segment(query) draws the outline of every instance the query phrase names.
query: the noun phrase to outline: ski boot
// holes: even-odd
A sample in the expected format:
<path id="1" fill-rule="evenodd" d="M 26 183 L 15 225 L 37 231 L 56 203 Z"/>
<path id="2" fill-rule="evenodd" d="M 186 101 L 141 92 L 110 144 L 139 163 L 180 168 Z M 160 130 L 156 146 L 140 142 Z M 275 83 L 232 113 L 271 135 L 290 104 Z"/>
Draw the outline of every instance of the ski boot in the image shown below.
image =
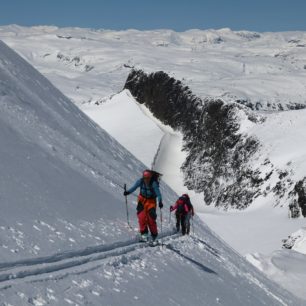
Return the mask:
<path id="1" fill-rule="evenodd" d="M 157 234 L 156 236 L 152 236 L 150 242 L 149 240 L 149 245 L 152 246 L 156 246 L 160 243 L 159 242 L 157 238 Z"/>
<path id="2" fill-rule="evenodd" d="M 146 234 L 141 234 L 139 238 L 139 242 L 148 242 L 149 238 L 148 240 L 148 234 L 144 233 Z"/>

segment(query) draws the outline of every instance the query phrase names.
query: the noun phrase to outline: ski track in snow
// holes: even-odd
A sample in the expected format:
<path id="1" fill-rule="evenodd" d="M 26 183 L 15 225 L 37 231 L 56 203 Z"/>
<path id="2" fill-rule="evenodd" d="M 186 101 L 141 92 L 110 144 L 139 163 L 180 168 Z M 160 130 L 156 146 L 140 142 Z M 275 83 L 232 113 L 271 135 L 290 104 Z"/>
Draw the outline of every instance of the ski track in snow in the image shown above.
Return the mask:
<path id="1" fill-rule="evenodd" d="M 41 276 L 44 274 L 48 274 L 56 272 L 62 272 L 67 269 L 72 268 L 79 267 L 90 262 L 98 261 L 106 259 L 116 256 L 121 256 L 134 251 L 148 247 L 148 244 L 139 242 L 135 236 L 135 239 L 104 245 L 93 246 L 80 250 L 58 253 L 51 256 L 41 257 L 36 258 L 4 263 L 0 263 L 0 289 L 7 289 L 9 285 L 12 285 L 15 281 L 32 276 Z M 181 235 L 173 231 L 168 231 L 160 234 L 161 244 L 157 246 L 162 246 L 173 239 L 180 237 Z M 49 279 L 51 277 L 47 276 L 45 277 Z"/>
<path id="2" fill-rule="evenodd" d="M 165 141 L 165 139 L 167 136 L 167 134 L 164 134 L 161 139 L 158 147 L 156 152 L 152 163 L 151 168 L 152 169 L 154 170 L 156 165 L 156 162 L 159 156 L 160 151 L 164 141 Z"/>
<path id="3" fill-rule="evenodd" d="M 165 254 L 170 251 L 175 256 L 188 265 L 192 265 L 197 271 L 211 274 L 220 279 L 220 275 L 207 266 L 186 254 L 178 245 L 185 244 L 184 239 L 194 240 L 200 249 L 204 249 L 214 256 L 219 257 L 220 262 L 227 260 L 220 256 L 219 251 L 211 246 L 206 242 L 195 236 L 184 237 L 173 231 L 167 231 L 159 235 L 162 239 L 162 243 L 155 247 L 150 247 L 146 244 L 140 243 L 135 239 L 102 246 L 98 246 L 78 251 L 51 255 L 49 260 L 56 260 L 62 256 L 64 260 L 60 260 L 53 265 L 49 265 L 45 257 L 37 258 L 34 260 L 26 260 L 8 263 L 5 266 L 1 265 L 0 279 L 0 296 L 9 292 L 15 288 L 14 296 L 17 300 L 20 299 L 18 305 L 48 305 L 53 303 L 63 305 L 83 305 L 87 298 L 88 293 L 97 298 L 99 302 L 106 290 L 110 289 L 115 293 L 121 294 L 127 292 L 118 285 L 126 282 L 122 276 L 122 272 L 117 268 L 123 266 L 130 266 L 133 271 L 128 274 L 134 277 L 137 273 L 147 267 L 145 259 L 139 263 L 138 261 L 143 258 L 144 253 L 153 253 L 150 257 L 154 254 Z M 86 277 L 88 272 L 93 272 L 109 281 L 112 288 L 106 288 L 105 284 L 101 285 Z M 63 289 L 65 296 L 59 297 L 56 293 L 57 283 L 65 279 L 68 280 Z M 6 273 L 9 268 L 17 268 L 21 271 L 10 275 L 13 277 L 4 281 L 2 272 Z M 150 267 L 153 272 L 157 273 L 160 268 L 151 263 Z M 43 283 L 44 290 L 35 291 L 37 286 Z M 15 305 L 15 298 L 13 304 L 9 303 L 0 304 L 2 306 Z M 28 284 L 30 292 L 25 289 L 24 284 Z M 80 258 L 80 254 L 91 253 Z M 134 296 L 135 301 L 139 299 L 138 295 Z M 143 274 L 147 276 L 149 272 L 144 271 Z M 137 276 L 141 279 L 144 276 Z M 106 304 L 109 305 L 118 305 L 116 304 Z M 22 304 L 19 304 L 21 299 Z"/>

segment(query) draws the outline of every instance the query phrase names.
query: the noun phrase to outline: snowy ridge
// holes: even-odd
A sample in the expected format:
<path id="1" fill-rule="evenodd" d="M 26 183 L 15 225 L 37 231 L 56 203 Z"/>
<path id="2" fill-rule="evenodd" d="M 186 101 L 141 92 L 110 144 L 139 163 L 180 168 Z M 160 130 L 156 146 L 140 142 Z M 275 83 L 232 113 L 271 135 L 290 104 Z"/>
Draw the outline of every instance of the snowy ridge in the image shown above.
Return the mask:
<path id="1" fill-rule="evenodd" d="M 0 300 L 5 305 L 99 305 L 103 304 L 116 305 L 128 304 L 139 305 L 184 305 L 188 303 L 192 305 L 229 305 L 303 305 L 303 302 L 267 279 L 252 266 L 219 239 L 195 216 L 193 225 L 194 233 L 200 238 L 182 237 L 169 241 L 170 247 L 138 248 L 138 244 L 129 244 L 136 233 L 127 230 L 125 205 L 120 184 L 125 183 L 131 185 L 145 167 L 118 143 L 83 114 L 41 75 L 4 44 L 0 42 L 0 101 L 1 105 L 0 120 L 0 164 L 1 224 L 0 231 L 1 247 L 2 283 L 0 287 Z M 166 210 L 177 196 L 164 182 L 161 186 Z M 132 225 L 136 225 L 135 201 L 131 196 L 127 208 L 135 210 L 130 216 Z M 121 247 L 109 250 L 112 256 L 108 258 L 101 245 L 113 248 L 118 242 Z M 172 229 L 173 224 L 164 220 L 163 234 Z M 156 294 L 144 291 L 143 287 L 152 289 Z"/>
<path id="2" fill-rule="evenodd" d="M 287 219 L 287 207 L 282 207 L 273 208 L 272 205 L 262 205 L 261 210 L 257 207 L 248 209 L 244 212 L 240 212 L 230 211 L 226 213 L 219 211 L 215 211 L 211 208 L 206 208 L 202 202 L 202 195 L 195 195 L 192 191 L 187 191 L 192 198 L 192 202 L 196 205 L 196 211 L 204 213 L 200 215 L 204 221 L 208 223 L 228 241 L 231 241 L 231 245 L 244 254 L 260 250 L 264 253 L 277 249 L 281 246 L 281 239 L 288 233 L 303 224 L 303 220 L 299 219 L 294 222 Z M 152 119 L 164 133 L 164 143 L 158 145 L 159 151 L 157 160 L 156 169 L 164 174 L 163 179 L 179 192 L 184 192 L 183 181 L 178 172 L 179 167 L 186 157 L 184 152 L 180 152 L 182 145 L 182 141 L 178 141 L 180 137 L 174 133 L 169 126 L 165 126 L 159 121 L 153 117 L 149 110 L 142 105 L 145 111 L 145 115 Z M 123 92 L 118 95 L 116 105 L 114 104 L 112 110 L 102 105 L 98 106 L 91 106 L 98 118 L 100 113 L 102 117 L 111 117 L 115 114 L 125 105 L 129 102 L 131 106 L 130 111 L 126 110 L 124 121 L 129 130 L 135 130 L 135 122 L 141 121 L 140 114 L 135 114 L 133 109 L 133 104 L 137 102 L 128 95 Z M 305 298 L 304 291 L 300 286 L 295 286 L 295 281 L 287 273 L 289 279 L 283 278 L 273 277 L 274 280 L 283 284 L 285 288 L 289 288 L 299 296 Z M 255 123 L 247 120 L 246 113 L 241 111 L 238 115 L 242 123 L 240 127 L 244 133 L 255 126 Z M 117 140 L 121 142 L 124 138 L 120 133 L 113 133 L 112 128 L 104 122 L 105 126 L 111 134 L 117 137 Z M 133 154 L 141 158 L 139 145 L 131 148 Z M 135 143 L 141 142 L 142 137 L 142 133 L 134 133 Z M 249 259 L 253 256 L 248 254 L 247 258 L 253 263 L 255 261 Z M 289 281 L 293 285 L 289 287 L 286 285 Z M 261 271 L 267 272 L 266 268 Z M 259 119 L 258 122 L 265 122 Z M 303 276 L 300 281 L 303 283 Z M 271 202 L 271 197 L 267 199 Z M 271 277 L 270 272 L 267 276 Z M 260 228 L 257 224 L 261 224 Z M 101 123 L 103 127 L 103 121 Z"/>
<path id="3" fill-rule="evenodd" d="M 201 212 L 200 216 L 217 232 L 237 250 L 243 255 L 248 254 L 247 258 L 253 263 L 252 256 L 259 258 L 273 258 L 273 251 L 280 249 L 282 239 L 303 225 L 303 219 L 288 219 L 288 199 L 277 194 L 273 197 L 274 191 L 270 189 L 270 195 L 263 195 L 269 193 L 266 189 L 268 183 L 277 185 L 279 177 L 279 170 L 273 174 L 262 188 L 263 196 L 258 198 L 256 202 L 244 211 L 238 212 L 230 209 L 227 213 L 203 205 L 203 195 L 188 191 L 196 207 L 196 211 Z M 264 113 L 258 114 L 240 107 L 234 114 L 236 119 L 240 124 L 238 132 L 248 136 L 251 131 L 260 131 L 269 140 L 263 142 L 259 150 L 256 164 L 252 164 L 255 159 L 251 159 L 250 167 L 257 167 L 269 156 L 275 167 L 281 169 L 287 162 L 280 163 L 276 160 L 283 161 L 289 157 L 289 151 L 294 152 L 296 157 L 303 162 L 304 151 L 304 142 L 298 141 L 302 136 L 304 129 L 295 127 L 303 124 L 303 110 L 268 115 Z M 164 133 L 164 142 L 159 144 L 159 152 L 157 160 L 156 169 L 164 174 L 163 179 L 180 193 L 186 190 L 183 184 L 182 174 L 178 171 L 180 166 L 186 158 L 185 152 L 181 152 L 182 144 L 181 136 L 173 132 L 169 126 L 165 126 L 153 116 L 151 112 L 142 105 L 145 111 L 145 115 L 152 119 Z M 131 131 L 136 130 L 134 123 L 143 120 L 133 110 L 133 104 L 137 103 L 130 95 L 123 92 L 117 95 L 117 104 L 113 106 L 113 110 L 102 105 L 88 107 L 91 111 L 95 110 L 96 117 L 111 117 L 118 113 L 123 106 L 129 103 L 131 107 L 129 111 L 125 109 L 125 118 L 122 118 L 125 128 Z M 299 278 L 299 283 L 303 283 L 304 276 L 300 277 L 292 273 L 287 273 L 281 277 L 272 277 L 270 272 L 266 274 L 299 296 L 305 298 L 305 291 L 297 284 L 293 277 Z M 118 133 L 114 133 L 111 126 L 107 126 L 107 122 L 101 121 L 101 125 L 106 127 L 110 133 L 116 137 L 119 142 L 125 141 L 123 136 Z M 138 145 L 131 148 L 131 152 L 141 159 L 141 149 Z M 270 167 L 267 163 L 265 167 L 259 168 L 258 174 L 262 175 L 269 172 Z M 133 134 L 135 143 L 141 142 L 143 134 L 138 132 Z M 295 171 L 290 171 L 286 177 L 282 175 L 281 179 L 285 180 L 292 176 L 297 178 Z M 303 167 L 297 167 L 298 172 L 303 175 Z M 292 267 L 292 271 L 296 271 L 297 262 Z M 274 266 L 273 270 L 276 276 L 278 267 Z M 272 150 L 273 154 L 267 154 L 266 149 Z M 303 266 L 303 259 L 299 258 L 299 264 Z M 258 252 L 271 255 L 256 255 Z M 276 124 L 281 124 L 281 128 L 275 128 Z M 291 151 L 293 146 L 300 149 Z M 287 145 L 287 140 L 291 141 L 292 145 Z M 255 117 L 250 122 L 249 117 Z M 286 120 L 286 113 L 290 119 Z M 257 262 L 256 267 L 261 266 Z M 261 271 L 267 272 L 266 268 Z M 272 148 L 278 146 L 277 150 Z M 262 127 L 268 125 L 266 129 Z M 274 139 L 273 135 L 278 135 Z M 291 286 L 286 285 L 291 282 Z M 258 140 L 262 139 L 256 136 Z M 278 206 L 274 207 L 278 202 Z"/>
<path id="4" fill-rule="evenodd" d="M 304 164 L 305 148 L 304 143 L 297 140 L 303 139 L 303 131 L 305 127 L 303 116 L 305 110 L 291 111 L 280 113 L 259 113 L 237 103 L 226 103 L 222 100 L 201 100 L 192 94 L 189 88 L 182 85 L 180 81 L 173 78 L 161 71 L 151 74 L 147 74 L 140 70 L 133 70 L 129 75 L 125 86 L 139 102 L 149 108 L 156 118 L 165 124 L 182 133 L 184 137 L 183 147 L 187 154 L 182 166 L 187 188 L 204 194 L 205 204 L 219 206 L 226 209 L 233 207 L 243 209 L 251 205 L 256 201 L 263 201 L 269 196 L 273 197 L 273 205 L 283 206 L 298 205 L 302 208 L 302 213 L 306 216 L 305 189 L 303 181 L 306 168 Z"/>

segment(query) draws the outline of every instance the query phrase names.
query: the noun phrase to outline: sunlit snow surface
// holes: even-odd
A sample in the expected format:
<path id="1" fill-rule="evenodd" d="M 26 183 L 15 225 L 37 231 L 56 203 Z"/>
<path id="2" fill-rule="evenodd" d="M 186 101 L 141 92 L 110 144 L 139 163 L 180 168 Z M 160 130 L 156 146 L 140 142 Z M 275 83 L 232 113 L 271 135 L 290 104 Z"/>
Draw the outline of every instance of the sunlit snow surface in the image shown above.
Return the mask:
<path id="1" fill-rule="evenodd" d="M 107 257 L 104 264 L 111 269 L 102 272 L 100 258 L 97 262 L 98 268 L 88 267 L 77 258 L 88 246 L 92 246 L 88 260 L 97 252 L 102 256 L 104 251 L 94 246 L 106 245 L 113 249 L 113 241 L 127 241 L 136 235 L 127 230 L 121 186 L 125 182 L 131 184 L 143 168 L 132 156 L 73 107 L 61 94 L 39 77 L 31 81 L 36 72 L 28 67 L 13 69 L 2 54 L 1 67 L 12 75 L 1 74 L 1 141 L 1 173 L 6 173 L 1 179 L 1 204 L 7 215 L 1 217 L 3 262 L 20 260 L 21 270 L 11 274 L 3 271 L 3 305 L 16 304 L 43 305 L 49 303 L 60 305 L 93 303 L 98 305 L 102 301 L 111 305 L 119 305 L 122 301 L 142 305 L 145 299 L 139 294 L 131 295 L 129 288 L 146 284 L 164 296 L 165 305 L 188 303 L 192 305 L 228 305 L 234 286 L 229 289 L 222 287 L 233 283 L 233 279 L 222 277 L 221 283 L 204 286 L 212 280 L 210 270 L 217 272 L 205 263 L 209 259 L 193 250 L 197 244 L 185 240 L 181 251 L 192 250 L 181 254 L 169 249 L 159 249 L 161 256 L 173 259 L 173 266 L 166 260 L 166 267 L 175 267 L 169 270 L 158 264 L 160 283 L 152 282 L 151 257 L 147 262 L 136 260 L 135 273 L 122 269 L 132 263 L 130 256 L 123 255 L 126 250 L 119 249 L 119 258 L 113 266 Z M 60 29 L 48 27 L 26 28 L 9 26 L 0 28 L 1 38 L 31 63 L 139 159 L 149 167 L 155 145 L 160 152 L 155 161 L 156 167 L 165 174 L 163 179 L 178 193 L 185 191 L 178 168 L 184 157 L 180 152 L 182 136 L 150 123 L 134 108 L 132 114 L 140 114 L 128 123 L 120 120 L 124 134 L 115 123 L 118 113 L 113 114 L 109 103 L 111 120 L 105 117 L 104 124 L 92 109 L 96 101 L 102 108 L 108 104 L 107 97 L 121 90 L 132 66 L 149 71 L 164 70 L 189 85 L 195 94 L 203 97 L 208 96 L 221 97 L 227 101 L 242 99 L 257 101 L 264 105 L 269 101 L 286 105 L 290 101 L 305 103 L 305 54 L 304 49 L 305 33 L 260 33 L 259 37 L 253 33 L 242 32 L 236 33 L 226 29 L 215 31 L 190 31 L 183 33 L 168 31 L 141 32 L 132 30 L 119 32 L 76 29 Z M 272 209 L 261 203 L 241 214 L 220 212 L 213 209 L 199 209 L 202 197 L 191 193 L 193 200 L 206 223 L 242 254 L 258 252 L 268 253 L 281 247 L 281 240 L 304 225 L 303 220 L 293 222 L 286 220 L 285 208 L 276 208 L 270 217 L 261 218 Z M 264 304 L 260 294 L 249 293 L 245 287 L 247 283 L 256 284 L 273 300 L 266 301 L 268 305 L 290 304 L 287 299 L 271 293 L 269 287 L 251 276 L 246 280 L 240 280 L 241 273 L 222 262 L 218 269 L 224 269 L 240 282 L 232 305 L 257 305 Z M 71 271 L 50 268 L 58 282 L 50 281 L 50 287 L 36 277 L 34 268 L 30 265 L 30 273 L 23 272 L 24 258 L 38 257 L 40 266 L 51 256 L 52 262 L 66 250 L 78 250 L 72 255 L 74 264 L 66 256 L 60 267 L 72 266 Z M 189 278 L 196 293 L 191 291 L 183 296 L 164 286 L 185 273 L 172 273 L 173 269 L 184 270 L 186 264 L 191 265 L 193 259 L 194 268 L 200 267 L 200 280 L 191 273 Z M 198 224 L 194 230 L 206 244 L 218 251 L 219 242 Z M 298 286 L 286 286 L 290 281 L 289 273 L 282 273 L 283 277 L 273 277 L 290 290 L 305 298 L 304 291 Z M 150 138 L 151 149 L 140 145 L 145 138 L 135 126 L 137 121 Z M 166 207 L 175 200 L 175 195 L 164 189 Z M 132 225 L 137 228 L 133 202 L 129 201 Z M 124 275 L 120 288 L 113 286 L 121 277 L 122 270 Z M 272 153 L 283 144 L 273 143 L 270 149 Z M 281 164 L 286 162 L 283 157 L 271 154 Z M 149 256 L 146 249 L 145 255 L 136 250 L 136 258 Z M 16 275 L 17 280 L 8 281 L 7 275 Z M 169 226 L 164 212 L 164 229 Z M 144 274 L 138 277 L 139 267 L 143 267 Z M 298 144 L 300 152 L 305 148 L 300 140 Z M 218 293 L 210 294 L 215 286 L 219 288 Z M 279 271 L 279 265 L 273 265 L 272 270 Z M 112 284 L 103 286 L 105 278 Z M 299 125 L 302 115 L 293 123 Z M 248 266 L 248 273 L 257 273 Z M 48 111 L 42 101 L 48 101 Z M 244 223 L 252 228 L 245 231 Z M 39 275 L 47 270 L 37 269 Z M 100 271 L 94 278 L 92 271 Z M 27 275 L 24 283 L 20 275 Z M 177 292 L 184 292 L 179 285 Z M 293 300 L 293 306 L 301 303 Z M 226 248 L 225 254 L 232 253 Z M 264 221 L 266 226 L 258 226 Z M 266 256 L 258 254 L 258 258 Z"/>
<path id="2" fill-rule="evenodd" d="M 28 28 L 12 25 L 0 27 L 0 37 L 30 62 L 68 96 L 79 104 L 91 101 L 98 101 L 121 90 L 128 74 L 132 68 L 143 69 L 148 72 L 162 70 L 189 86 L 193 93 L 201 97 L 220 97 L 226 101 L 243 100 L 266 107 L 270 104 L 286 106 L 292 102 L 306 104 L 305 66 L 306 60 L 306 32 L 259 33 L 226 29 L 214 30 L 192 30 L 184 32 L 176 32 L 169 30 L 141 31 L 133 30 L 122 31 L 96 30 L 76 28 L 36 27 Z"/>
<path id="3" fill-rule="evenodd" d="M 305 224 L 304 219 L 288 219 L 288 212 L 287 207 L 274 207 L 274 198 L 262 199 L 246 210 L 242 211 L 231 210 L 226 212 L 210 207 L 204 206 L 203 196 L 187 190 L 183 185 L 183 178 L 179 168 L 185 157 L 185 153 L 181 151 L 182 143 L 182 138 L 180 134 L 174 132 L 170 127 L 165 126 L 155 119 L 147 109 L 137 103 L 130 95 L 128 91 L 123 91 L 100 106 L 95 105 L 87 106 L 84 110 L 103 127 L 121 143 L 125 142 L 126 136 L 120 128 L 116 127 L 109 121 L 99 120 L 103 118 L 114 118 L 127 104 L 131 107 L 126 109 L 120 122 L 124 129 L 133 133 L 133 143 L 137 144 L 142 142 L 144 134 L 136 128 L 138 122 L 144 121 L 143 115 L 152 122 L 146 121 L 146 127 L 142 127 L 142 131 L 151 130 L 163 130 L 163 136 L 160 144 L 156 146 L 157 156 L 153 168 L 163 173 L 163 180 L 178 193 L 188 192 L 197 211 L 202 220 L 206 223 L 235 249 L 243 255 L 270 277 L 301 297 L 306 298 L 304 289 L 302 285 L 306 278 L 305 273 L 296 275 L 298 265 L 304 266 L 305 255 L 298 256 L 293 264 L 290 260 L 290 251 L 281 251 L 282 240 Z M 268 132 L 264 133 L 264 126 L 254 131 L 266 145 L 263 147 L 275 153 L 268 153 L 274 163 L 286 163 L 286 152 L 291 152 L 292 147 L 286 146 L 286 142 L 295 144 L 297 158 L 301 158 L 306 150 L 305 143 L 298 140 L 303 134 L 303 129 L 288 126 L 288 125 L 303 126 L 305 110 L 299 111 L 286 112 L 288 118 L 296 118 L 287 122 L 280 114 L 271 115 L 271 121 L 265 123 Z M 271 261 L 269 270 L 261 269 L 260 261 L 272 260 L 275 249 L 279 255 L 283 253 L 284 262 L 288 254 L 288 273 L 284 273 L 279 278 L 280 268 Z M 132 153 L 141 160 L 143 159 L 143 147 L 129 143 L 127 146 Z M 280 133 L 274 142 L 271 134 Z M 287 123 L 287 128 L 273 128 L 278 125 L 284 127 Z M 289 273 L 291 263 L 293 272 Z M 247 128 L 253 133 L 252 126 Z M 160 140 L 159 134 L 155 141 Z M 256 255 L 256 261 L 251 258 Z M 140 113 L 136 108 L 142 109 Z M 295 136 L 297 141 L 292 141 Z M 275 273 L 267 273 L 271 270 Z M 292 285 L 287 286 L 288 282 Z M 298 244 L 294 247 L 298 248 Z"/>

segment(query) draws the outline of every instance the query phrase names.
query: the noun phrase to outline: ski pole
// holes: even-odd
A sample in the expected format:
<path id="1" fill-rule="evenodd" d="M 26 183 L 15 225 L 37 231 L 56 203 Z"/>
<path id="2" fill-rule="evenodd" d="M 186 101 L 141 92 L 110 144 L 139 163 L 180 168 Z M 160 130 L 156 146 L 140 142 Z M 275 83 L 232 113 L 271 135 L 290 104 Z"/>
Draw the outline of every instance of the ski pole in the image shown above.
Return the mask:
<path id="1" fill-rule="evenodd" d="M 129 219 L 128 204 L 127 200 L 127 196 L 125 196 L 126 210 L 127 218 L 127 222 L 128 226 L 132 229 L 132 226 L 130 224 Z M 124 191 L 126 191 L 126 184 L 124 184 Z"/>
<path id="2" fill-rule="evenodd" d="M 162 222 L 163 224 L 162 210 L 160 207 L 160 215 L 161 229 L 161 235 L 163 233 Z M 163 245 L 163 241 L 161 238 L 160 242 L 161 240 L 161 245 L 163 249 L 164 243 Z"/>
<path id="3" fill-rule="evenodd" d="M 163 232 L 162 223 L 163 223 L 162 210 L 160 207 L 160 215 L 161 229 L 161 234 Z"/>
<path id="4" fill-rule="evenodd" d="M 193 215 L 192 217 L 192 230 L 194 236 L 194 226 Z"/>
<path id="5" fill-rule="evenodd" d="M 171 224 L 171 211 L 169 211 L 169 224 Z"/>

